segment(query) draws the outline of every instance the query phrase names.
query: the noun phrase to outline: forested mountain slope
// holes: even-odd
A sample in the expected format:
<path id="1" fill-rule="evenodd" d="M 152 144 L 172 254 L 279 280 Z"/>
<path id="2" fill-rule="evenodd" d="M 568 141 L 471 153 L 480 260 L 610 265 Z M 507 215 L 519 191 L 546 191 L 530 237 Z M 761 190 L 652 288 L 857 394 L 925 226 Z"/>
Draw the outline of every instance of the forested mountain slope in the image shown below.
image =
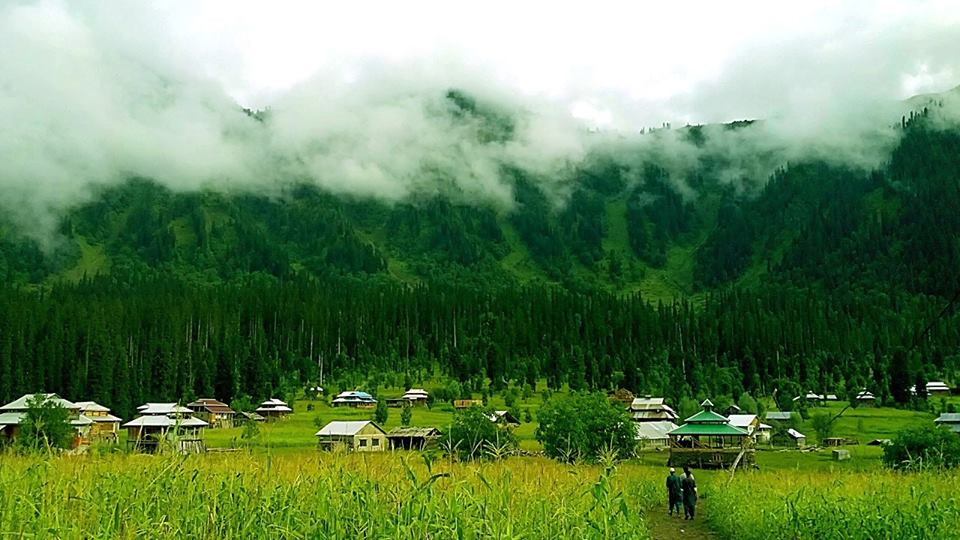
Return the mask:
<path id="1" fill-rule="evenodd" d="M 309 185 L 291 185 L 269 196 L 216 191 L 176 192 L 144 178 L 105 188 L 61 217 L 58 238 L 41 243 L 9 221 L 0 230 L 0 400 L 37 388 L 96 399 L 124 412 L 138 402 L 209 394 L 226 400 L 242 393 L 262 397 L 315 379 L 317 360 L 324 357 L 332 383 L 346 387 L 394 372 L 423 377 L 440 372 L 473 387 L 546 377 L 552 386 L 607 388 L 618 386 L 679 398 L 707 394 L 771 393 L 775 388 L 851 389 L 866 386 L 885 398 L 902 399 L 906 386 L 926 377 L 956 378 L 960 322 L 952 311 L 940 312 L 960 287 L 960 131 L 941 125 L 923 109 L 898 125 L 899 141 L 884 166 L 872 171 L 815 160 L 782 164 L 766 182 L 753 186 L 726 181 L 719 166 L 705 161 L 679 181 L 669 163 L 600 152 L 571 168 L 568 197 L 559 203 L 538 177 L 506 167 L 515 203 L 501 207 L 434 193 L 391 202 L 331 194 Z M 482 137 L 509 137 L 510 121 L 489 112 Z M 683 128 L 681 138 L 699 145 L 700 128 Z M 454 94 L 465 114 L 476 114 L 476 104 Z"/>

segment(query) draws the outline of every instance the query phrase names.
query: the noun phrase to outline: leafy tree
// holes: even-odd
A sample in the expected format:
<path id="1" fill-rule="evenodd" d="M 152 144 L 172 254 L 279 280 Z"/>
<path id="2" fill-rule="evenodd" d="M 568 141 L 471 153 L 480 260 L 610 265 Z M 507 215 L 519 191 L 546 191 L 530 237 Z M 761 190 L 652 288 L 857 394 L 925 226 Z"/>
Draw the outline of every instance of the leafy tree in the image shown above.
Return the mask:
<path id="1" fill-rule="evenodd" d="M 737 404 L 740 409 L 746 414 L 759 414 L 757 402 L 750 394 L 745 392 L 740 397 Z"/>
<path id="2" fill-rule="evenodd" d="M 811 416 L 811 423 L 812 427 L 817 434 L 818 439 L 821 443 L 832 435 L 834 425 L 832 416 L 827 413 L 817 413 Z"/>
<path id="3" fill-rule="evenodd" d="M 491 410 L 481 407 L 470 407 L 456 412 L 451 425 L 443 437 L 442 446 L 458 456 L 461 460 L 472 460 L 501 454 L 492 450 L 501 448 L 512 449 L 516 447 L 516 438 L 510 430 L 499 426 L 490 419 Z"/>
<path id="4" fill-rule="evenodd" d="M 946 429 L 932 426 L 927 425 L 905 429 L 899 432 L 890 443 L 883 448 L 883 461 L 886 466 L 897 469 L 910 470 L 917 470 L 940 467 L 951 468 L 960 465 L 960 437 Z"/>
<path id="5" fill-rule="evenodd" d="M 533 420 L 533 415 L 530 408 L 528 407 L 524 409 L 524 413 L 523 420 L 526 423 L 532 423 L 534 419 Z"/>
<path id="6" fill-rule="evenodd" d="M 377 403 L 374 413 L 374 421 L 381 426 L 385 425 L 388 419 L 389 414 L 389 410 L 387 406 L 386 401 L 381 399 Z"/>
<path id="7" fill-rule="evenodd" d="M 249 395 L 245 394 L 240 394 L 230 402 L 230 408 L 237 412 L 251 412 L 257 408 Z"/>
<path id="8" fill-rule="evenodd" d="M 695 414 L 700 411 L 700 406 L 697 401 L 689 397 L 685 397 L 680 400 L 678 411 L 677 411 L 681 421 Z"/>
<path id="9" fill-rule="evenodd" d="M 76 432 L 70 422 L 70 413 L 53 398 L 42 394 L 36 394 L 27 400 L 27 410 L 20 424 L 20 433 L 16 440 L 21 449 L 32 451 L 48 450 L 53 448 L 64 449 L 71 447 Z"/>
<path id="10" fill-rule="evenodd" d="M 563 461 L 575 461 L 581 459 L 596 460 L 605 449 L 613 449 L 622 459 L 632 455 L 636 444 L 636 434 L 634 425 L 624 408 L 612 402 L 602 393 L 576 393 L 552 399 L 543 406 L 538 413 L 539 425 L 535 434 L 537 440 L 543 444 L 546 454 L 551 457 Z"/>
<path id="11" fill-rule="evenodd" d="M 402 426 L 410 426 L 412 421 L 412 407 L 408 405 L 403 407 L 401 411 L 400 420 Z"/>

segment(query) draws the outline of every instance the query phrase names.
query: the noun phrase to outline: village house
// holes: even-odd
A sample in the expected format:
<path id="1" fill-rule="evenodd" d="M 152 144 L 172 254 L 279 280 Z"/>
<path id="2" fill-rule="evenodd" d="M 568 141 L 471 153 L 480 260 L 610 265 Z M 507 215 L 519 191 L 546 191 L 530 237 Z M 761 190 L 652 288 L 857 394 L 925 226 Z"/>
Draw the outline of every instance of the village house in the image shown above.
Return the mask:
<path id="1" fill-rule="evenodd" d="M 90 440 L 105 440 L 117 442 L 119 435 L 119 430 L 122 419 L 116 416 L 112 415 L 110 409 L 93 401 L 84 401 L 80 402 L 75 402 L 80 414 L 92 421 L 89 433 Z"/>
<path id="2" fill-rule="evenodd" d="M 26 394 L 15 400 L 0 407 L 0 437 L 6 441 L 13 441 L 19 434 L 21 424 L 30 408 L 30 404 L 39 397 L 53 402 L 66 410 L 69 417 L 69 422 L 74 430 L 74 439 L 72 444 L 74 448 L 88 444 L 90 439 L 90 433 L 94 422 L 88 418 L 80 414 L 80 408 L 74 403 L 60 397 L 52 392 L 43 394 Z"/>
<path id="3" fill-rule="evenodd" d="M 635 423 L 636 431 L 636 438 L 640 449 L 656 449 L 658 450 L 669 447 L 669 433 L 679 426 L 669 421 L 649 421 Z"/>
<path id="4" fill-rule="evenodd" d="M 387 449 L 388 440 L 387 435 L 378 425 L 371 421 L 331 421 L 316 433 L 319 448 L 323 450 L 333 450 L 339 448 L 351 451 L 370 452 L 383 451 Z"/>
<path id="5" fill-rule="evenodd" d="M 672 408 L 664 403 L 664 398 L 653 398 L 649 396 L 634 399 L 629 408 L 632 419 L 636 422 L 666 421 L 675 422 L 678 420 L 678 415 Z"/>
<path id="6" fill-rule="evenodd" d="M 426 390 L 413 388 L 406 391 L 401 398 L 387 399 L 386 401 L 388 406 L 395 407 L 426 405 L 429 399 L 429 395 Z"/>
<path id="7" fill-rule="evenodd" d="M 942 413 L 935 421 L 936 425 L 946 428 L 955 433 L 960 434 L 960 413 Z"/>
<path id="8" fill-rule="evenodd" d="M 785 423 L 793 421 L 794 416 L 794 412 L 785 411 L 768 411 L 765 415 L 765 420 L 769 422 Z"/>
<path id="9" fill-rule="evenodd" d="M 669 464 L 676 467 L 687 466 L 703 468 L 721 468 L 752 465 L 755 458 L 752 440 L 745 430 L 730 425 L 728 418 L 713 411 L 714 404 L 708 399 L 701 404 L 702 411 L 684 420 L 685 424 L 669 432 L 670 446 Z"/>
<path id="10" fill-rule="evenodd" d="M 203 439 L 203 429 L 210 425 L 206 422 L 193 416 L 193 411 L 176 403 L 148 403 L 137 407 L 140 416 L 122 426 L 128 433 L 127 444 L 134 449 L 145 452 L 158 452 L 167 447 L 179 453 L 203 453 L 206 449 Z"/>
<path id="11" fill-rule="evenodd" d="M 925 384 L 926 392 L 929 397 L 940 396 L 948 396 L 952 393 L 950 387 L 945 383 L 941 381 L 930 381 Z M 916 385 L 912 385 L 909 389 L 910 395 L 917 395 L 916 389 Z"/>
<path id="12" fill-rule="evenodd" d="M 802 448 L 806 446 L 806 436 L 793 428 L 788 428 L 790 429 L 780 431 L 774 434 L 771 439 L 771 444 L 775 446 Z"/>
<path id="13" fill-rule="evenodd" d="M 255 411 L 258 414 L 268 420 L 280 419 L 284 418 L 293 411 L 287 403 L 277 398 L 271 398 L 264 401 Z"/>
<path id="14" fill-rule="evenodd" d="M 458 400 L 454 400 L 453 405 L 455 409 L 465 409 L 476 406 L 481 408 L 483 405 L 483 401 L 474 399 L 462 399 Z"/>
<path id="15" fill-rule="evenodd" d="M 507 410 L 497 410 L 489 414 L 488 418 L 494 423 L 499 425 L 515 427 L 520 425 L 520 420 Z"/>
<path id="16" fill-rule="evenodd" d="M 867 406 L 871 406 L 876 404 L 876 398 L 874 394 L 865 389 L 857 394 L 856 399 L 859 405 Z"/>
<path id="17" fill-rule="evenodd" d="M 814 406 L 821 406 L 826 399 L 825 396 L 811 391 L 808 391 L 807 393 L 801 396 L 797 396 L 793 398 L 793 402 L 804 401 L 809 405 Z"/>
<path id="18" fill-rule="evenodd" d="M 239 425 L 246 422 L 264 422 L 266 418 L 256 412 L 252 412 L 238 411 L 236 415 L 234 420 L 235 424 Z"/>
<path id="19" fill-rule="evenodd" d="M 378 401 L 369 393 L 361 391 L 346 391 L 340 393 L 332 400 L 331 405 L 335 407 L 374 408 Z"/>
<path id="20" fill-rule="evenodd" d="M 187 408 L 191 409 L 194 413 L 195 417 L 205 421 L 209 424 L 211 428 L 227 428 L 234 427 L 235 423 L 236 412 L 227 405 L 215 399 L 209 398 L 202 398 L 187 404 Z"/>
<path id="21" fill-rule="evenodd" d="M 743 410 L 736 404 L 732 404 L 722 413 L 729 417 L 732 415 L 743 414 Z"/>
<path id="22" fill-rule="evenodd" d="M 435 446 L 441 434 L 437 428 L 429 427 L 399 427 L 392 430 L 386 434 L 390 444 L 390 448 L 394 450 L 425 450 Z"/>

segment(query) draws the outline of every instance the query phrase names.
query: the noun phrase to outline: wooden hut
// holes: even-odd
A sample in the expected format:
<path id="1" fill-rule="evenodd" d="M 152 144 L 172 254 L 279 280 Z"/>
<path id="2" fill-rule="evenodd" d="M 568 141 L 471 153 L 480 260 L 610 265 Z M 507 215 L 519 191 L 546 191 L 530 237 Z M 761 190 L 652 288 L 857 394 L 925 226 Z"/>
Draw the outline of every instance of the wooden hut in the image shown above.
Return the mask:
<path id="1" fill-rule="evenodd" d="M 339 448 L 351 451 L 367 452 L 384 451 L 388 445 L 387 434 L 378 425 L 371 421 L 331 421 L 316 433 L 319 448 L 323 450 L 332 450 Z"/>
<path id="2" fill-rule="evenodd" d="M 498 410 L 490 413 L 488 416 L 490 420 L 496 424 L 504 426 L 519 426 L 521 421 L 508 411 L 504 410 Z"/>
<path id="3" fill-rule="evenodd" d="M 202 398 L 187 404 L 187 407 L 193 411 L 195 417 L 205 421 L 209 424 L 211 428 L 227 428 L 234 427 L 235 423 L 236 412 L 224 403 L 212 398 Z"/>
<path id="4" fill-rule="evenodd" d="M 669 447 L 669 433 L 678 427 L 671 421 L 652 421 L 650 422 L 641 422 L 635 423 L 636 431 L 636 438 L 640 449 L 661 449 Z"/>
<path id="5" fill-rule="evenodd" d="M 454 400 L 453 405 L 455 409 L 465 409 L 476 406 L 481 408 L 483 405 L 483 401 L 474 399 L 462 399 L 458 400 Z"/>
<path id="6" fill-rule="evenodd" d="M 80 409 L 76 404 L 53 393 L 44 393 L 42 394 L 26 394 L 15 400 L 0 407 L 0 437 L 7 441 L 11 441 L 19 435 L 21 425 L 32 405 L 37 399 L 41 399 L 45 402 L 51 402 L 67 411 L 70 424 L 74 431 L 73 447 L 82 446 L 88 444 L 90 439 L 90 432 L 94 422 L 80 413 Z"/>
<path id="7" fill-rule="evenodd" d="M 139 407 L 140 416 L 121 426 L 128 431 L 127 444 L 134 449 L 144 452 L 157 452 L 166 447 L 180 453 L 203 453 L 206 449 L 203 439 L 203 430 L 210 425 L 206 421 L 193 417 L 193 410 L 175 403 L 148 403 Z"/>
<path id="8" fill-rule="evenodd" d="M 771 439 L 771 445 L 778 446 L 800 448 L 804 448 L 806 445 L 806 436 L 795 429 L 791 428 L 774 433 Z"/>
<path id="9" fill-rule="evenodd" d="M 674 466 L 687 466 L 703 468 L 746 466 L 754 463 L 754 448 L 751 439 L 745 430 L 730 425 L 728 418 L 713 411 L 713 403 L 706 399 L 701 405 L 702 411 L 686 419 L 685 424 L 669 432 L 670 444 L 670 454 L 669 465 Z"/>
<path id="10" fill-rule="evenodd" d="M 431 448 L 435 446 L 441 434 L 437 428 L 429 427 L 399 427 L 391 430 L 387 435 L 391 449 L 396 450 L 400 449 L 407 450 L 423 450 Z"/>
<path id="11" fill-rule="evenodd" d="M 277 398 L 270 398 L 262 403 L 255 411 L 258 414 L 269 420 L 281 419 L 293 412 L 292 408 L 285 402 Z"/>
<path id="12" fill-rule="evenodd" d="M 646 397 L 636 398 L 631 402 L 629 409 L 631 417 L 635 422 L 644 422 L 648 421 L 655 422 L 665 421 L 674 422 L 678 421 L 678 415 L 670 406 L 665 404 L 664 398 L 645 396 Z"/>
<path id="13" fill-rule="evenodd" d="M 369 408 L 374 408 L 378 401 L 369 393 L 361 391 L 346 391 L 339 393 L 331 402 L 331 406 L 336 407 Z"/>
<path id="14" fill-rule="evenodd" d="M 960 434 L 960 413 L 943 413 L 935 420 L 935 424 L 956 433 Z"/>
<path id="15" fill-rule="evenodd" d="M 388 399 L 386 400 L 388 407 L 421 406 L 425 406 L 429 400 L 429 395 L 427 391 L 422 389 L 412 388 L 404 393 L 400 398 Z"/>
<path id="16" fill-rule="evenodd" d="M 89 434 L 90 440 L 99 440 L 118 441 L 120 424 L 122 419 L 116 416 L 112 415 L 110 409 L 93 401 L 74 402 L 81 415 L 91 420 L 92 422 Z"/>
<path id="17" fill-rule="evenodd" d="M 865 389 L 859 392 L 855 398 L 858 403 L 863 406 L 871 406 L 876 404 L 876 398 L 874 394 Z"/>

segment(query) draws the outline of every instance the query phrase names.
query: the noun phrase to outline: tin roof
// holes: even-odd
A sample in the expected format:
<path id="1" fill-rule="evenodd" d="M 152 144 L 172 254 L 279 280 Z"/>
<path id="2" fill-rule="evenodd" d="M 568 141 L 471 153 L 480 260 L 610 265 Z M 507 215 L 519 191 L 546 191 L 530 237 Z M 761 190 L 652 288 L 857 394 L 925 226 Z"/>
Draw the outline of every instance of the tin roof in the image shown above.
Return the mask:
<path id="1" fill-rule="evenodd" d="M 685 422 L 689 424 L 728 424 L 728 418 L 719 414 L 711 410 L 703 410 L 686 419 Z"/>
<path id="2" fill-rule="evenodd" d="M 0 426 L 19 425 L 26 413 L 24 412 L 5 412 L 0 414 Z"/>
<path id="3" fill-rule="evenodd" d="M 435 437 L 441 435 L 438 429 L 434 427 L 397 427 L 387 433 L 387 437 L 397 437 L 401 438 L 406 437 Z"/>
<path id="4" fill-rule="evenodd" d="M 369 424 L 373 426 L 380 431 L 383 432 L 381 428 L 371 421 L 331 421 L 315 434 L 317 436 L 351 436 L 355 435 L 361 430 Z"/>
<path id="5" fill-rule="evenodd" d="M 287 403 L 277 398 L 270 398 L 265 401 L 260 405 L 263 407 L 285 406 L 289 406 Z"/>
<path id="6" fill-rule="evenodd" d="M 753 414 L 735 414 L 728 417 L 730 425 L 744 429 L 751 425 L 756 421 L 758 417 Z"/>
<path id="7" fill-rule="evenodd" d="M 194 412 L 190 409 L 175 403 L 147 403 L 136 408 L 141 415 L 157 415 L 180 414 L 190 414 Z"/>
<path id="8" fill-rule="evenodd" d="M 254 411 L 258 413 L 269 412 L 292 412 L 292 409 L 290 407 L 277 405 L 273 406 L 266 407 L 266 406 L 259 407 Z"/>
<path id="9" fill-rule="evenodd" d="M 718 436 L 748 436 L 746 431 L 726 423 L 710 423 L 696 424 L 688 423 L 668 433 L 671 436 L 697 435 Z"/>
<path id="10" fill-rule="evenodd" d="M 187 407 L 191 408 L 202 409 L 211 413 L 230 415 L 231 414 L 236 414 L 234 410 L 224 403 L 212 398 L 202 398 L 188 404 Z"/>
<path id="11" fill-rule="evenodd" d="M 793 416 L 793 412 L 770 411 L 766 413 L 765 418 L 766 420 L 781 421 L 789 421 Z"/>
<path id="12" fill-rule="evenodd" d="M 172 427 L 176 426 L 185 427 L 205 427 L 209 425 L 207 422 L 193 417 L 179 418 L 172 418 L 168 416 L 160 415 L 148 415 L 146 416 L 141 416 L 122 425 L 122 427 Z"/>
<path id="13" fill-rule="evenodd" d="M 36 396 L 42 396 L 45 398 L 54 400 L 59 405 L 67 409 L 77 409 L 77 406 L 73 402 L 60 398 L 56 393 L 42 393 L 40 394 L 26 394 L 15 400 L 0 407 L 0 411 L 26 411 L 29 407 L 28 402 Z"/>
<path id="14" fill-rule="evenodd" d="M 636 439 L 641 440 L 654 440 L 667 439 L 669 433 L 677 428 L 675 423 L 667 421 L 655 421 L 653 422 L 648 422 L 636 423 Z"/>
<path id="15" fill-rule="evenodd" d="M 960 423 L 960 413 L 942 413 L 935 421 L 935 423 Z"/>
<path id="16" fill-rule="evenodd" d="M 110 409 L 93 401 L 78 401 L 73 404 L 78 407 L 81 412 L 110 412 Z"/>
<path id="17" fill-rule="evenodd" d="M 787 435 L 795 439 L 807 438 L 806 437 L 806 436 L 798 431 L 792 428 L 791 428 L 786 431 Z"/>

